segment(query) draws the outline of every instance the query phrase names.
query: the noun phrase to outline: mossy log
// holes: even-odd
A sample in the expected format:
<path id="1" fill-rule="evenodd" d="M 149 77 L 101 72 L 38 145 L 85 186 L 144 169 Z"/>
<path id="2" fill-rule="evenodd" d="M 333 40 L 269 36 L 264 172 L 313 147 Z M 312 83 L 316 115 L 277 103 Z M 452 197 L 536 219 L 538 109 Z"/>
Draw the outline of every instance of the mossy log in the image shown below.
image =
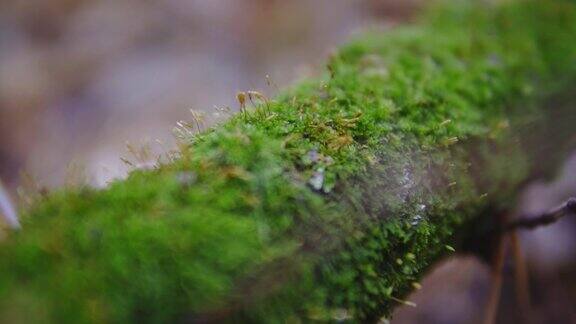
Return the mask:
<path id="1" fill-rule="evenodd" d="M 300 85 L 271 101 L 256 93 L 240 94 L 240 102 L 259 101 L 222 124 L 196 134 L 184 132 L 182 149 L 154 170 L 138 170 L 103 189 L 81 188 L 51 192 L 23 214 L 21 230 L 7 233 L 0 249 L 0 322 L 10 323 L 240 322 L 374 321 L 391 314 L 435 261 L 459 249 L 457 240 L 474 221 L 492 211 L 510 208 L 520 185 L 529 178 L 535 167 L 517 129 L 540 123 L 549 107 L 541 107 L 541 99 L 568 86 L 576 74 L 576 2 L 557 0 L 496 4 L 489 1 L 458 1 L 432 7 L 418 23 L 385 31 L 379 31 L 357 38 L 330 57 L 325 74 Z"/>

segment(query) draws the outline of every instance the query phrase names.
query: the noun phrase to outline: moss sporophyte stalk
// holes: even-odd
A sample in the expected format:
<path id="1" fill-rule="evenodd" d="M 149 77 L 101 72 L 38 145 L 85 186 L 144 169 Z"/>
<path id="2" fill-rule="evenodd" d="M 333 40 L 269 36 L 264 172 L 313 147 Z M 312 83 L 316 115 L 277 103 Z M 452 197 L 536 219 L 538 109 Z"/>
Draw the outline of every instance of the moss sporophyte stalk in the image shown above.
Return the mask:
<path id="1" fill-rule="evenodd" d="M 576 75 L 576 5 L 572 0 L 507 2 L 457 1 L 431 7 L 418 23 L 383 32 L 368 33 L 351 41 L 330 58 L 325 73 L 316 80 L 308 80 L 272 100 L 252 91 L 238 94 L 243 111 L 216 127 L 205 130 L 197 115 L 193 124 L 202 133 L 186 132 L 188 125 L 180 125 L 178 134 L 183 143 L 179 157 L 152 170 L 139 170 L 101 190 L 85 188 L 55 191 L 22 213 L 22 230 L 8 233 L 0 251 L 0 321 L 4 323 L 91 323 L 229 321 L 261 322 L 312 321 L 373 321 L 390 315 L 395 306 L 408 303 L 406 297 L 434 262 L 458 249 L 457 234 L 486 210 L 510 207 L 519 185 L 529 176 L 532 164 L 516 133 L 517 126 L 546 112 L 538 104 L 541 98 L 566 87 Z"/>

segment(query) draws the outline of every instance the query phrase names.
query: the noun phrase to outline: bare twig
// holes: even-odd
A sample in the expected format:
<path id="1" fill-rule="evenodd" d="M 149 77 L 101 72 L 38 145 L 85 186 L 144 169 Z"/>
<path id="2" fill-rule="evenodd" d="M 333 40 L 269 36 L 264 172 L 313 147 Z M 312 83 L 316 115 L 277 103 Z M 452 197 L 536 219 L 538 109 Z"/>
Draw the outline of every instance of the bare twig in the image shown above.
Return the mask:
<path id="1" fill-rule="evenodd" d="M 533 229 L 541 226 L 545 226 L 553 223 L 557 221 L 563 217 L 569 214 L 576 214 L 576 197 L 570 198 L 562 204 L 542 214 L 535 217 L 524 217 L 511 222 L 504 226 L 503 231 L 508 232 L 518 229 Z"/>

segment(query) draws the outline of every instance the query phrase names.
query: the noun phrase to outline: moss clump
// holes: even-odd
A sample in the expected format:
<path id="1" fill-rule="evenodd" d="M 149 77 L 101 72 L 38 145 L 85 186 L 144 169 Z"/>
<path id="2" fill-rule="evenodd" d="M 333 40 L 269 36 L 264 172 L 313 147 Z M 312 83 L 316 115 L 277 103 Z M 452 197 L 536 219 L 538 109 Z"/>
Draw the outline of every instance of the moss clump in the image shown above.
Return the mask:
<path id="1" fill-rule="evenodd" d="M 511 129 L 527 115 L 537 114 L 536 99 L 561 86 L 576 74 L 576 6 L 572 1 L 551 1 L 526 1 L 500 6 L 474 2 L 452 3 L 434 8 L 420 24 L 365 36 L 350 43 L 330 59 L 325 77 L 301 85 L 276 100 L 267 101 L 198 136 L 191 136 L 177 160 L 151 171 L 134 171 L 127 179 L 113 183 L 104 190 L 85 189 L 52 193 L 26 214 L 21 232 L 10 233 L 0 250 L 0 316 L 2 322 L 150 322 L 239 320 L 261 322 L 351 319 L 360 322 L 386 316 L 435 260 L 451 252 L 455 233 L 489 206 L 507 206 L 518 184 L 526 177 L 530 166 Z"/>

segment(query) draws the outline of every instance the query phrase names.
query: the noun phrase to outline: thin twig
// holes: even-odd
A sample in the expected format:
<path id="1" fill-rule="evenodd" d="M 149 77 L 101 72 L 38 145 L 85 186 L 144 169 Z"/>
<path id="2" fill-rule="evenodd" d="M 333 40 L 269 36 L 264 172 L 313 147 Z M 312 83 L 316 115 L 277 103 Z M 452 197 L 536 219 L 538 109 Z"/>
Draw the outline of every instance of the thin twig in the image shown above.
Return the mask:
<path id="1" fill-rule="evenodd" d="M 576 198 L 572 197 L 562 204 L 554 208 L 549 211 L 535 217 L 524 217 L 511 222 L 504 226 L 503 231 L 506 232 L 512 231 L 518 229 L 533 229 L 539 227 L 548 225 L 553 223 L 557 221 L 563 217 L 570 214 L 576 214 Z"/>

